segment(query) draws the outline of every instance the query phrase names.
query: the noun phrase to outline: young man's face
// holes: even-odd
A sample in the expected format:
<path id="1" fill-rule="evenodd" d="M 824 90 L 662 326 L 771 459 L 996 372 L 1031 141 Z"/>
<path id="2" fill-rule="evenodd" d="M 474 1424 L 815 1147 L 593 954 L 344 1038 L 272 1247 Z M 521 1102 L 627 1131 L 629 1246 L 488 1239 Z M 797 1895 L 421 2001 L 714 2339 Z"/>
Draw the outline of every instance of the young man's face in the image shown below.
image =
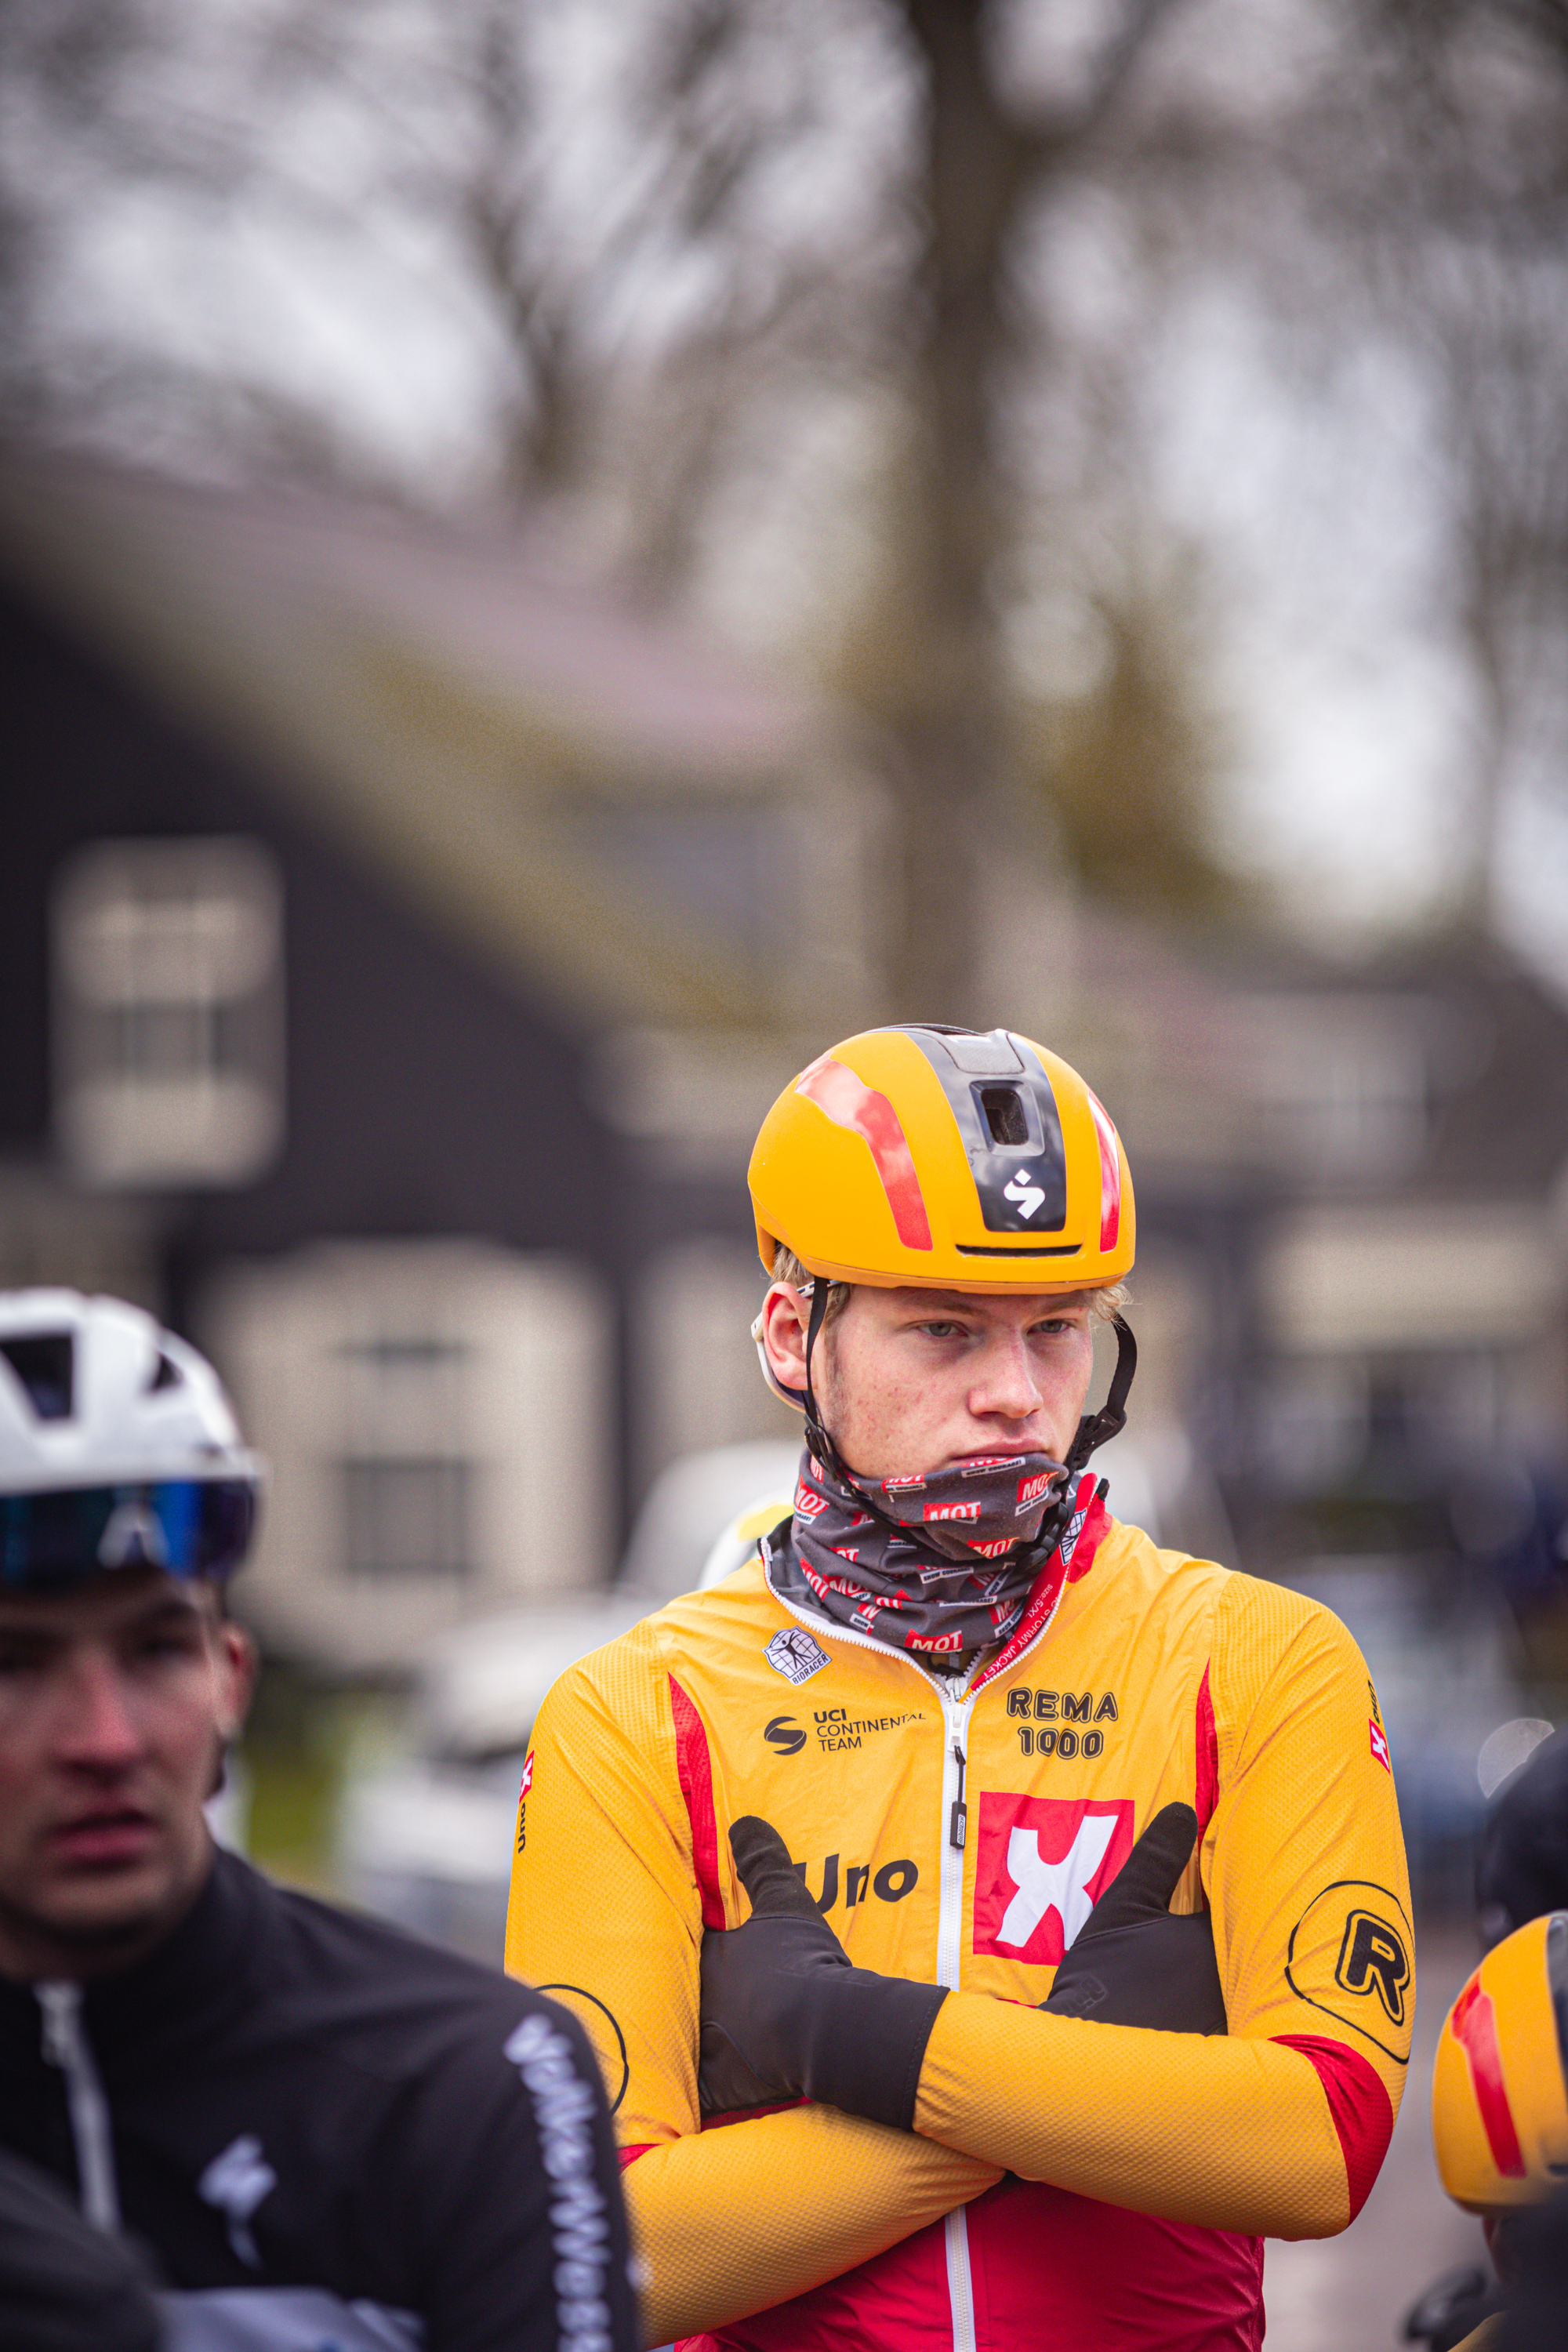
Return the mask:
<path id="1" fill-rule="evenodd" d="M 0 1973 L 24 1977 L 87 1976 L 121 1965 L 159 1941 L 200 1889 L 212 1851 L 202 1808 L 214 1785 L 222 1744 L 240 1727 L 254 1674 L 253 1651 L 242 1630 L 220 1621 L 212 1591 L 147 1569 L 105 1574 L 69 1596 L 0 1595 Z"/>
<path id="2" fill-rule="evenodd" d="M 874 1478 L 929 1473 L 971 1455 L 1031 1450 L 1064 1459 L 1083 1409 L 1093 1365 L 1089 1294 L 1005 1296 L 855 1286 L 842 1314 L 814 1351 L 813 1381 L 832 1436 L 845 1463 L 862 1477 Z M 781 1283 L 769 1291 L 763 1308 L 763 1339 L 774 1373 L 784 1385 L 799 1390 L 805 1383 L 805 1327 L 809 1303 Z"/>

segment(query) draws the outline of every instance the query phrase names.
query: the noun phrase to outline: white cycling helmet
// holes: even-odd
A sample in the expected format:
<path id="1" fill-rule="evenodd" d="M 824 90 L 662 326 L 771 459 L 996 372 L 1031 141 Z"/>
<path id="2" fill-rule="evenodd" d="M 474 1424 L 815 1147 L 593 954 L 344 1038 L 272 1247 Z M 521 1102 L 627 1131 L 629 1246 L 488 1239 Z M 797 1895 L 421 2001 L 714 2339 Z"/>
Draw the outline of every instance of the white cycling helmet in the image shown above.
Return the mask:
<path id="1" fill-rule="evenodd" d="M 262 1464 L 242 1443 L 231 1408 L 213 1369 L 200 1354 L 135 1306 L 63 1289 L 0 1292 L 0 1590 L 51 1590 L 114 1568 L 148 1564 L 182 1576 L 226 1577 L 241 1563 L 253 1534 Z"/>

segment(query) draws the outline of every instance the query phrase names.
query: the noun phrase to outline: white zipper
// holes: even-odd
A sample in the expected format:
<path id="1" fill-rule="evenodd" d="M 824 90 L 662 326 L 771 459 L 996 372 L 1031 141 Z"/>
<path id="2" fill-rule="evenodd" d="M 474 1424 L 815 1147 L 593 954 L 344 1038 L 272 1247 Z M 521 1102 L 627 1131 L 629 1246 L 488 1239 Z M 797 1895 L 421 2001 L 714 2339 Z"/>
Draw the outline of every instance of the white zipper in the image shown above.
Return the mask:
<path id="1" fill-rule="evenodd" d="M 939 1835 L 941 1858 L 937 1954 L 937 1983 L 956 1990 L 960 1981 L 963 1927 L 964 1864 L 967 1842 L 967 1807 L 964 1800 L 968 1726 L 974 1701 L 973 1693 L 955 1699 L 942 1694 L 944 1751 Z"/>
<path id="2" fill-rule="evenodd" d="M 947 2215 L 944 2226 L 948 2285 L 953 2352 L 976 2352 L 973 2289 L 968 2240 L 966 2206 L 960 2205 Z"/>
<path id="3" fill-rule="evenodd" d="M 763 1549 L 764 1583 L 778 1604 L 814 1633 L 890 1657 L 916 1671 L 935 1690 L 941 1703 L 943 1731 L 943 1764 L 939 1842 L 940 1855 L 937 1981 L 951 1990 L 959 1987 L 963 1939 L 964 1862 L 968 1841 L 965 1794 L 968 1727 L 978 1687 L 954 1700 L 946 1684 L 906 1651 L 853 1631 L 795 1603 L 773 1586 L 766 1548 Z M 946 2215 L 944 2233 L 953 2352 L 977 2352 L 966 2208 L 962 2205 Z M 1046 1620 L 1010 1666 L 1030 1654 L 1050 1631 L 1068 1581 L 1065 1572 Z M 955 1823 L 962 1843 L 953 1843 Z"/>
<path id="4" fill-rule="evenodd" d="M 90 2046 L 81 2022 L 81 1986 L 69 1980 L 40 1981 L 33 1987 L 43 2016 L 42 2055 L 63 2074 L 75 2148 L 82 2211 L 89 2223 L 111 2236 L 119 2233 L 121 2221 L 109 2109 Z"/>
<path id="5" fill-rule="evenodd" d="M 952 1990 L 960 1984 L 963 1937 L 964 1868 L 968 1839 L 968 1811 L 965 1798 L 968 1727 L 975 1698 L 973 1692 L 958 1699 L 942 1695 L 943 1743 L 944 1748 L 941 1820 L 937 1982 Z M 962 2204 L 947 2214 L 944 2229 L 953 2352 L 977 2352 L 966 2210 Z"/>

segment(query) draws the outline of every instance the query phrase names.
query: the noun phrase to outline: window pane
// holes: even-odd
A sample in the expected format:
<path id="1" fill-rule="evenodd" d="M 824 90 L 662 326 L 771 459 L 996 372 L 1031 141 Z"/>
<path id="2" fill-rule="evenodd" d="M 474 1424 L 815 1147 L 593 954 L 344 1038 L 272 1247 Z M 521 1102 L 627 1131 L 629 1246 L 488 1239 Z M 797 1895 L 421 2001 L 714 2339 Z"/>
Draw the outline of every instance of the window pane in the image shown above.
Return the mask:
<path id="1" fill-rule="evenodd" d="M 350 1575 L 373 1580 L 437 1577 L 463 1580 L 472 1576 L 472 1471 L 469 1463 L 449 1459 L 363 1458 L 347 1460 L 342 1465 L 346 1563 Z"/>
<path id="2" fill-rule="evenodd" d="M 53 1021 L 57 1129 L 67 1157 L 79 1174 L 99 1184 L 150 1187 L 244 1184 L 263 1171 L 282 1141 L 282 895 L 275 859 L 262 844 L 222 836 L 180 840 L 100 843 L 79 854 L 64 871 L 54 895 Z"/>

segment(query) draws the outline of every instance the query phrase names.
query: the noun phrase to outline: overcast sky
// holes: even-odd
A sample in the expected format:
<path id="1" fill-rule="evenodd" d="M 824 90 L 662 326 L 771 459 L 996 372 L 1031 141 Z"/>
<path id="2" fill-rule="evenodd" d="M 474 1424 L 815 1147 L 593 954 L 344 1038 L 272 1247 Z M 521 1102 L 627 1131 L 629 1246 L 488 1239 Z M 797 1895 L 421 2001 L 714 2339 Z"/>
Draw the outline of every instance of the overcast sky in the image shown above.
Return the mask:
<path id="1" fill-rule="evenodd" d="M 1429 404 L 1399 351 L 1356 339 L 1309 376 L 1288 355 L 1243 282 L 1217 258 L 1147 326 L 1148 493 L 1173 534 L 1201 547 L 1209 582 L 1214 687 L 1233 717 L 1234 765 L 1215 822 L 1227 857 L 1270 880 L 1296 919 L 1323 942 L 1358 945 L 1440 908 L 1473 856 L 1479 718 L 1466 663 L 1447 619 L 1444 467 Z M 380 194 L 382 159 L 353 92 L 322 87 L 291 105 L 280 152 L 291 194 L 223 205 L 154 182 L 104 182 L 87 204 L 68 205 L 48 299 L 66 335 L 165 352 L 212 373 L 278 389 L 437 500 L 459 495 L 492 426 L 499 357 L 493 323 L 440 231 Z M 855 556 L 842 506 L 866 457 L 866 408 L 827 406 L 775 471 L 742 485 L 727 513 L 733 551 L 712 567 L 708 616 L 765 657 L 790 658 Z M 553 61 L 563 125 L 552 176 L 564 268 L 571 268 L 571 224 L 613 209 L 616 170 L 605 98 L 616 68 L 604 9 L 555 3 Z M 1500 927 L 1568 980 L 1568 804 L 1543 772 L 1519 779 L 1501 826 L 1496 863 Z M 868 100 L 854 139 L 818 153 L 777 200 L 839 217 L 899 111 L 862 70 Z M 1087 306 L 1138 303 L 1112 249 L 1088 234 L 1058 240 L 1055 264 Z M 187 96 L 195 109 L 236 105 L 232 42 L 214 32 L 211 54 L 193 56 Z M 1055 642 L 1047 615 L 1035 646 L 1044 667 L 1071 667 L 1070 628 Z M 208 27 L 249 22 L 262 0 L 213 0 Z M 645 289 L 654 314 L 683 299 L 679 283 Z M 1258 9 L 1226 0 L 1241 23 Z"/>

